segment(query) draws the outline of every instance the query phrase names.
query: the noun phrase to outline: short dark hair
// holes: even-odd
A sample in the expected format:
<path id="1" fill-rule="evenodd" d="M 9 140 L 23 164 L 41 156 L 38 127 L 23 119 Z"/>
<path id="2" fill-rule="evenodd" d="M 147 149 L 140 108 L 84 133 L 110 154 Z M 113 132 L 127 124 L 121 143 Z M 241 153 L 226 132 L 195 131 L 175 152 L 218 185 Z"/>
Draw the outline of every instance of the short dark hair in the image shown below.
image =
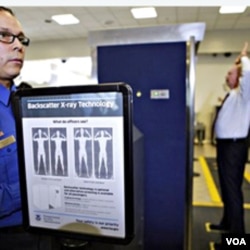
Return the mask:
<path id="1" fill-rule="evenodd" d="M 9 8 L 8 7 L 0 6 L 0 11 L 6 11 L 7 12 L 13 16 L 15 16 L 14 12 Z"/>

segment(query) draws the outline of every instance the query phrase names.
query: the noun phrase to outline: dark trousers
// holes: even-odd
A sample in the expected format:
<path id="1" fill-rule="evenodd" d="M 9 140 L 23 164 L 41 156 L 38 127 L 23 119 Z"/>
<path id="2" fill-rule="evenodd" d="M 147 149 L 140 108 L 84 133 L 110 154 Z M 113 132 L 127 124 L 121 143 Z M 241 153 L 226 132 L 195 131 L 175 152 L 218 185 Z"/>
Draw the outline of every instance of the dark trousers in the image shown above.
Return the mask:
<path id="1" fill-rule="evenodd" d="M 217 139 L 216 147 L 217 149 L 217 161 L 218 169 L 222 200 L 224 205 L 223 216 L 221 222 L 222 225 L 229 229 L 229 233 L 238 233 L 240 234 L 245 233 L 244 219 L 243 196 L 242 186 L 244 175 L 245 164 L 247 159 L 247 141 L 244 139 L 233 140 L 229 139 Z"/>

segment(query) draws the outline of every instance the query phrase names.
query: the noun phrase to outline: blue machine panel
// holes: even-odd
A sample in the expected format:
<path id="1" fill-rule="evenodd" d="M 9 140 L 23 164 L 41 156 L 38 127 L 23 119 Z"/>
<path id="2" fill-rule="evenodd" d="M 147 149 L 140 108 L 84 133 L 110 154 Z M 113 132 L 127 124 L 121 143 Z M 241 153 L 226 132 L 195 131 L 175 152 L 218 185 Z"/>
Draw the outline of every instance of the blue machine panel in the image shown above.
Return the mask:
<path id="1" fill-rule="evenodd" d="M 186 108 L 186 42 L 179 42 L 177 43 L 163 43 L 108 46 L 98 47 L 98 52 L 97 56 L 98 78 L 99 82 L 126 82 L 132 86 L 134 94 L 134 124 L 141 130 L 145 137 L 145 188 L 144 192 L 145 196 L 145 249 L 150 250 L 155 249 L 160 250 L 172 249 L 170 250 L 184 249 L 185 227 L 186 220 L 185 216 L 187 207 L 186 200 L 187 191 L 186 186 L 187 163 L 186 162 L 187 153 Z M 164 90 L 164 97 L 167 93 L 167 98 L 151 98 L 152 96 L 152 90 Z"/>

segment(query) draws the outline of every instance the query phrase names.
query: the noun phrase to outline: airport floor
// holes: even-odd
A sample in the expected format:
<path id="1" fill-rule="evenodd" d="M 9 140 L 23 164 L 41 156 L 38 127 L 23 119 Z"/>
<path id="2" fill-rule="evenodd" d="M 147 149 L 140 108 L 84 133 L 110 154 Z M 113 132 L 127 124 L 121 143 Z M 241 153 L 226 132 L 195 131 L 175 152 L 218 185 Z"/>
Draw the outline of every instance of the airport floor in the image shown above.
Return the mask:
<path id="1" fill-rule="evenodd" d="M 215 242 L 219 242 L 221 237 L 220 233 L 213 231 L 209 231 L 208 226 L 209 222 L 217 224 L 220 220 L 222 212 L 222 204 L 220 195 L 216 162 L 215 161 L 215 146 L 208 144 L 195 144 L 194 149 L 194 165 L 193 188 L 193 197 L 192 240 L 192 250 L 214 250 L 213 243 Z M 245 215 L 246 229 L 246 233 L 250 234 L 250 164 L 250 160 L 246 165 L 243 187 Z"/>

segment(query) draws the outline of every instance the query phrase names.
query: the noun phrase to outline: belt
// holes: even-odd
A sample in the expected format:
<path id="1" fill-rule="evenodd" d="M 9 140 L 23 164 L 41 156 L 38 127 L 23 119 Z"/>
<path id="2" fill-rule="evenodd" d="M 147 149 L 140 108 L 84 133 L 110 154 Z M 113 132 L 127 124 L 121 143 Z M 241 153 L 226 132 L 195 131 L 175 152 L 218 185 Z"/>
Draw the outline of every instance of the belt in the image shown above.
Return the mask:
<path id="1" fill-rule="evenodd" d="M 246 142 L 247 138 L 216 138 L 217 141 L 222 142 Z"/>

